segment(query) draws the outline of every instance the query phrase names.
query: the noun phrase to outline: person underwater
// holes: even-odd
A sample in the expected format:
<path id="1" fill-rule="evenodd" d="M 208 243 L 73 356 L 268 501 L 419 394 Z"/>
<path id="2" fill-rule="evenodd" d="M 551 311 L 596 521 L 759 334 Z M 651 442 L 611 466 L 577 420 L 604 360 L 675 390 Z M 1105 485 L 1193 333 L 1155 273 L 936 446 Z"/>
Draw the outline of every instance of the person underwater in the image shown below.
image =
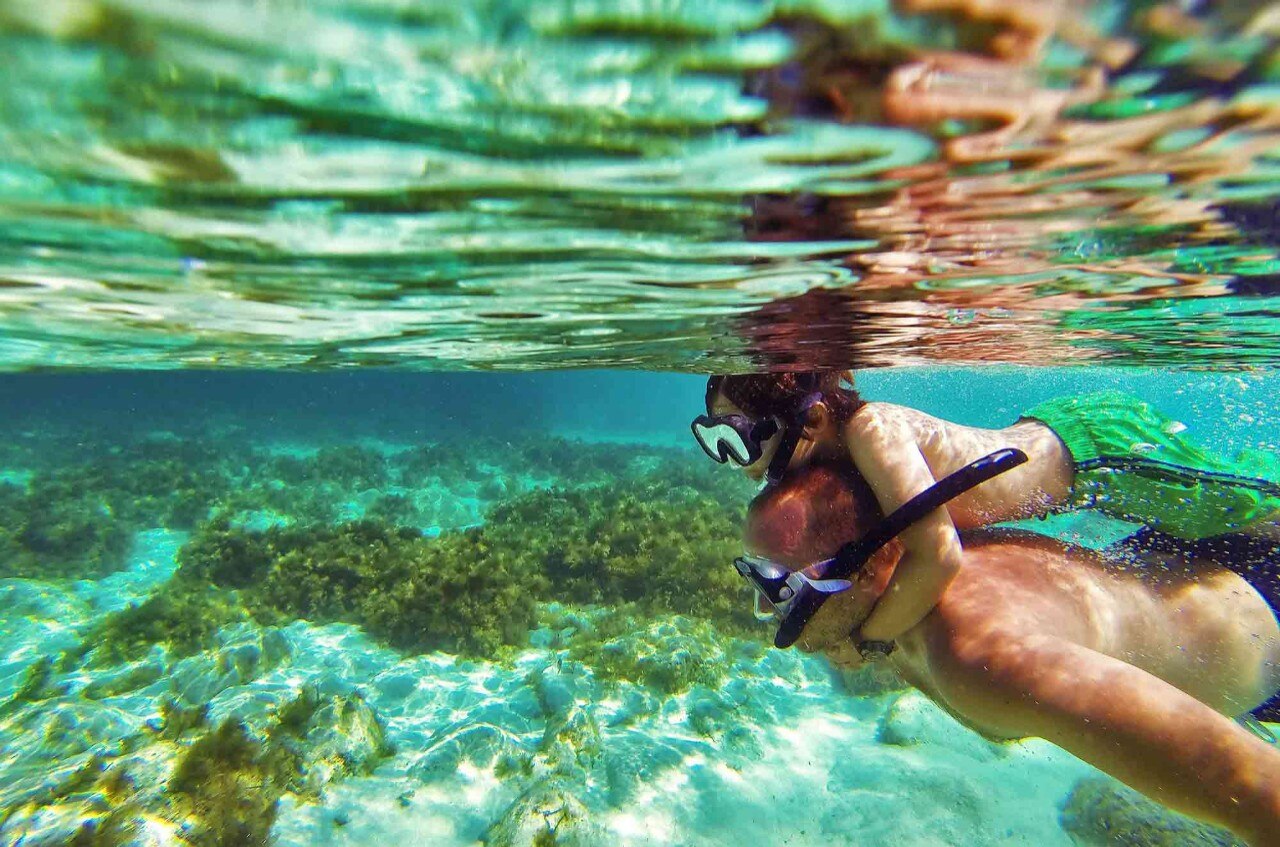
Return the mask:
<path id="1" fill-rule="evenodd" d="M 1025 462 L 986 481 L 922 516 L 898 536 L 904 551 L 884 592 L 861 624 L 855 643 L 880 650 L 916 625 L 935 607 L 962 565 L 961 531 L 1073 509 L 1092 509 L 1107 516 L 1141 524 L 1174 539 L 1199 540 L 1230 533 L 1275 535 L 1280 507 L 1280 458 L 1254 450 L 1233 461 L 1214 455 L 1187 438 L 1184 427 L 1137 398 L 1113 390 L 1055 399 L 1028 410 L 1012 426 L 988 430 L 950 422 L 908 407 L 861 399 L 847 370 L 711 376 L 705 391 L 706 412 L 691 423 L 696 440 L 711 459 L 741 467 L 750 477 L 776 483 L 788 473 L 815 463 L 849 462 L 869 486 L 881 510 L 887 515 L 975 459 L 1009 447 L 1027 456 Z"/>
<path id="2" fill-rule="evenodd" d="M 899 636 L 899 647 L 882 660 L 960 722 L 993 741 L 1041 737 L 1175 810 L 1228 828 L 1253 847 L 1280 847 L 1280 748 L 1255 736 L 1239 723 L 1280 688 L 1280 632 L 1274 597 L 1269 601 L 1246 574 L 1274 571 L 1280 554 L 1272 544 L 1223 535 L 1214 546 L 1141 531 L 1110 549 L 1093 550 L 1027 531 L 1002 529 L 965 531 L 960 567 L 931 613 Z M 734 564 L 775 609 L 780 622 L 775 644 L 824 654 L 838 665 L 859 665 L 866 655 L 852 641 L 905 557 L 896 535 L 930 510 L 1014 473 L 1028 463 L 1021 451 L 1005 448 L 951 473 L 894 513 L 883 515 L 871 490 L 848 464 L 807 463 L 758 495 L 749 509 L 745 533 L 747 554 Z"/>

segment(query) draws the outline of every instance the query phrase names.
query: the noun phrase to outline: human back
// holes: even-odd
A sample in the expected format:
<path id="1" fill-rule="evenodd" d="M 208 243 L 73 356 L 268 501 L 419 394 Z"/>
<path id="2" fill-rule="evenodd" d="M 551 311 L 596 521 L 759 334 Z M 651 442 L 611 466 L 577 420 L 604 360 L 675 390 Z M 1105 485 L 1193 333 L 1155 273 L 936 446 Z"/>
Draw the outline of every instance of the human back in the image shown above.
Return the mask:
<path id="1" fill-rule="evenodd" d="M 1100 552 L 1033 533 L 1010 530 L 964 532 L 964 566 L 920 630 L 904 638 L 904 658 L 928 673 L 936 657 L 912 645 L 935 644 L 958 633 L 1016 633 L 1018 638 L 1056 637 L 1141 669 L 1190 694 L 1223 714 L 1234 716 L 1250 712 L 1280 686 L 1280 627 L 1264 599 L 1239 576 L 1211 561 L 1129 556 Z"/>
<path id="2" fill-rule="evenodd" d="M 888 659 L 906 679 L 967 726 L 992 739 L 1044 738 L 1173 809 L 1229 828 L 1251 845 L 1280 845 L 1280 750 L 1258 739 L 1231 719 L 1262 703 L 1277 684 L 1275 662 L 1280 629 L 1261 596 L 1236 574 L 1197 559 L 1127 561 L 1029 532 L 984 531 L 965 535 L 962 569 L 927 615 L 903 634 Z M 814 465 L 790 475 L 751 504 L 747 540 L 752 552 L 798 570 L 871 530 L 880 518 L 875 502 L 846 470 Z M 806 625 L 797 643 L 805 650 L 824 652 L 839 664 L 859 661 L 850 637 L 884 591 L 903 555 L 901 544 L 891 543 L 870 557 L 842 592 L 830 596 Z M 774 546 L 777 530 L 785 530 L 785 542 Z"/>
<path id="3" fill-rule="evenodd" d="M 776 480 L 811 463 L 851 462 L 886 512 L 895 511 L 957 469 L 999 449 L 1016 448 L 1027 457 L 1023 464 L 960 494 L 900 533 L 904 555 L 880 601 L 862 621 L 855 638 L 862 648 L 899 639 L 936 606 L 962 565 L 960 531 L 1072 509 L 1089 509 L 1191 542 L 1231 533 L 1280 538 L 1280 457 L 1255 451 L 1230 460 L 1198 445 L 1183 432 L 1187 428 L 1138 398 L 1111 390 L 1054 398 L 1027 409 L 1015 423 L 1002 429 L 983 429 L 947 421 L 904 406 L 863 400 L 853 387 L 851 376 L 815 371 L 807 374 L 747 375 L 711 378 L 706 395 L 707 414 L 694 421 L 694 431 L 709 456 L 724 463 L 731 452 L 750 477 Z M 1280 583 L 1262 585 L 1263 592 L 1280 604 Z"/>
<path id="4" fill-rule="evenodd" d="M 895 660 L 903 674 L 922 688 L 932 689 L 939 659 L 975 639 L 1054 637 L 1140 668 L 1194 696 L 1224 714 L 1245 714 L 1280 686 L 1280 628 L 1265 601 L 1242 578 L 1210 561 L 1153 555 L 1108 554 L 1034 533 L 1000 529 L 964 532 L 962 566 L 933 611 L 900 638 Z M 795 569 L 835 555 L 842 545 L 864 535 L 882 516 L 866 484 L 848 464 L 832 463 L 797 471 L 753 502 L 747 525 L 747 546 Z M 891 544 L 862 577 L 858 597 L 836 597 L 823 609 L 800 642 L 803 648 L 826 651 L 842 662 L 851 658 L 847 635 L 889 582 L 900 547 Z"/>

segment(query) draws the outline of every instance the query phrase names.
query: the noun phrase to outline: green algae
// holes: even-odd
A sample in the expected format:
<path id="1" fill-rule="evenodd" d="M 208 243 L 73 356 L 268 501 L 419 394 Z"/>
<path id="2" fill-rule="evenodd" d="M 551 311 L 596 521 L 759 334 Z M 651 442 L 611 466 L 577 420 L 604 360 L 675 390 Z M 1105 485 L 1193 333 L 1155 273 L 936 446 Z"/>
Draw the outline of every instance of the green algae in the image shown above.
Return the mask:
<path id="1" fill-rule="evenodd" d="M 173 697 L 165 697 L 160 700 L 158 707 L 159 721 L 155 729 L 156 737 L 175 742 L 189 733 L 206 726 L 208 722 L 208 703 L 188 705 Z"/>
<path id="2" fill-rule="evenodd" d="M 86 461 L 37 473 L 30 483 L 30 494 L 40 502 L 52 504 L 74 499 L 76 494 L 93 496 L 102 502 L 105 511 L 127 527 L 167 527 L 187 530 L 207 516 L 211 505 L 231 489 L 231 468 L 227 466 L 234 456 L 223 450 L 222 442 L 199 438 L 187 439 L 153 436 L 120 445 L 108 447 Z"/>
<path id="3" fill-rule="evenodd" d="M 0 704 L 0 716 L 6 716 L 27 704 L 36 702 L 64 694 L 67 686 L 54 682 L 58 669 L 58 657 L 44 656 L 28 667 L 24 673 L 22 682 L 16 692 L 7 700 Z"/>
<path id="4" fill-rule="evenodd" d="M 592 618 L 591 627 L 577 633 L 569 643 L 568 657 L 591 667 L 597 677 L 610 682 L 629 682 L 668 696 L 684 693 L 697 684 L 714 690 L 731 676 L 735 657 L 724 647 L 725 635 L 707 622 L 677 617 L 663 617 L 656 620 L 619 611 Z"/>
<path id="5" fill-rule="evenodd" d="M 166 643 L 173 655 L 188 655 L 208 645 L 219 628 L 247 618 L 268 625 L 296 619 L 353 622 L 393 647 L 414 652 L 441 650 L 492 659 L 525 642 L 539 602 L 554 600 L 583 604 L 629 604 L 636 615 L 685 614 L 711 621 L 726 632 L 754 633 L 749 592 L 726 564 L 739 551 L 738 489 L 703 471 L 668 464 L 662 456 L 646 458 L 637 476 L 635 457 L 616 460 L 629 464 L 629 484 L 534 490 L 496 504 L 484 526 L 428 538 L 415 528 L 397 526 L 406 506 L 396 500 L 376 511 L 393 512 L 379 520 L 275 526 L 256 531 L 233 522 L 226 513 L 201 525 L 180 552 L 178 572 L 158 593 L 142 603 L 108 617 L 87 640 L 101 663 L 141 658 L 153 643 Z M 367 452 L 340 455 L 351 479 L 368 480 Z M 568 444 L 535 447 L 551 464 L 573 451 Z M 686 671 L 676 671 L 676 677 L 655 684 L 678 686 Z M 650 670 L 656 680 L 666 671 Z"/>
<path id="6" fill-rule="evenodd" d="M 479 843 L 491 847 L 572 847 L 579 845 L 601 843 L 602 830 L 592 821 L 592 816 L 586 806 L 577 797 L 572 780 L 562 777 L 550 777 L 537 781 L 514 800 L 511 804 L 488 829 Z"/>
<path id="7" fill-rule="evenodd" d="M 178 819 L 199 821 L 187 830 L 184 838 L 197 847 L 240 847 L 244 845 L 266 845 L 282 789 L 272 778 L 263 746 L 252 739 L 243 722 L 229 720 L 191 745 L 179 760 L 166 791 L 170 813 Z"/>
<path id="8" fill-rule="evenodd" d="M 167 787 L 168 815 L 176 821 L 195 816 L 202 824 L 189 838 L 198 847 L 227 847 L 244 844 L 266 844 L 281 796 L 288 792 L 304 799 L 318 800 L 325 784 L 351 776 L 369 773 L 393 751 L 387 743 L 383 724 L 358 694 L 322 696 L 314 688 L 304 687 L 295 698 L 279 708 L 263 733 L 255 736 L 241 720 L 229 719 L 188 747 L 176 766 Z M 334 739 L 349 739 L 349 744 L 335 744 Z"/>
<path id="9" fill-rule="evenodd" d="M 1177 814 L 1144 797 L 1137 792 L 1107 777 L 1095 776 L 1079 780 L 1062 805 L 1060 820 L 1062 826 L 1073 842 L 1081 847 L 1243 847 L 1228 831 Z"/>
<path id="10" fill-rule="evenodd" d="M 105 575 L 123 566 L 132 538 L 130 529 L 112 515 L 108 504 L 91 492 L 72 485 L 55 486 L 38 477 L 27 492 L 12 485 L 0 486 L 0 577 L 80 577 Z"/>
<path id="11" fill-rule="evenodd" d="M 485 554 L 475 534 L 457 533 L 437 542 L 414 530 L 366 521 L 337 526 L 275 527 L 259 532 L 237 529 L 224 519 L 207 524 L 180 552 L 178 572 L 158 593 L 141 605 L 110 616 L 90 641 L 104 657 L 138 657 L 152 643 L 166 642 L 180 655 L 206 647 L 219 627 L 248 617 L 266 624 L 301 618 L 318 622 L 345 621 L 362 624 L 373 634 L 402 649 L 420 651 L 444 649 L 485 656 L 522 639 L 533 617 L 533 599 L 524 592 L 528 581 L 502 565 L 501 557 L 483 558 L 483 568 L 475 565 Z"/>
<path id="12" fill-rule="evenodd" d="M 422 512 L 411 498 L 403 494 L 382 494 L 372 501 L 365 509 L 364 517 L 369 520 L 394 525 L 417 525 L 423 518 Z"/>
<path id="13" fill-rule="evenodd" d="M 51 806 L 59 804 L 77 803 L 88 808 L 85 822 L 67 842 L 68 847 L 126 847 L 137 833 L 137 827 L 131 825 L 138 808 L 128 800 L 129 782 L 124 772 L 109 769 L 103 758 L 95 756 L 90 758 L 65 780 L 51 787 L 43 799 L 35 805 Z M 95 801 L 85 799 L 95 797 L 101 798 Z"/>
<path id="14" fill-rule="evenodd" d="M 357 445 L 342 445 L 322 448 L 308 461 L 302 464 L 307 474 L 301 479 L 290 479 L 282 475 L 284 481 L 290 483 L 311 480 L 322 480 L 350 490 L 360 490 L 386 487 L 390 478 L 386 456 L 380 451 Z"/>
<path id="15" fill-rule="evenodd" d="M 75 460 L 37 469 L 25 486 L 0 485 L 0 576 L 43 578 L 95 578 L 123 568 L 136 531 L 153 527 L 188 529 L 207 518 L 215 502 L 227 495 L 232 486 L 231 466 L 236 451 L 222 452 L 222 443 L 201 439 L 184 440 L 156 436 L 118 443 L 100 443 L 81 449 Z"/>
<path id="16" fill-rule="evenodd" d="M 80 449 L 70 462 L 38 468 L 24 487 L 0 482 L 0 576 L 51 578 L 95 578 L 122 568 L 135 532 L 156 526 L 188 531 L 214 514 L 234 514 L 257 510 L 276 512 L 289 521 L 332 522 L 343 504 L 361 490 L 389 484 L 386 462 L 381 452 L 354 446 L 325 448 L 304 459 L 247 449 L 226 438 L 150 436 L 129 441 L 96 443 Z"/>
<path id="17" fill-rule="evenodd" d="M 35 463 L 22 484 L 0 481 L 0 576 L 43 578 L 97 578 L 123 567 L 136 531 L 157 527 L 188 531 L 215 517 L 251 526 L 274 523 L 309 526 L 361 515 L 381 523 L 425 527 L 473 524 L 477 521 L 476 502 L 494 502 L 555 482 L 574 485 L 605 484 L 618 478 L 632 479 L 657 469 L 682 481 L 696 480 L 701 491 L 715 490 L 707 477 L 681 469 L 687 457 L 679 451 L 634 445 L 601 445 L 551 437 L 503 441 L 481 436 L 462 450 L 454 443 L 429 443 L 393 454 L 358 445 L 331 446 L 303 456 L 256 450 L 224 435 L 198 434 L 184 439 L 163 433 L 129 439 L 76 442 L 53 434 L 38 443 L 63 452 L 63 461 Z M 33 445 L 13 449 L 25 457 Z"/>
<path id="18" fill-rule="evenodd" d="M 264 537 L 275 553 L 269 566 L 244 593 L 259 619 L 278 617 L 358 623 L 394 647 L 412 651 L 448 650 L 471 655 L 493 655 L 503 645 L 519 644 L 533 618 L 534 604 L 529 575 L 518 572 L 511 561 L 487 552 L 476 533 L 455 533 L 439 540 L 427 539 L 415 530 L 364 521 L 339 526 L 269 531 Z M 199 567 L 199 559 L 190 554 L 183 559 L 184 566 Z"/>
<path id="19" fill-rule="evenodd" d="M 304 685 L 298 696 L 278 710 L 266 734 L 266 745 L 283 752 L 275 757 L 275 778 L 296 796 L 318 800 L 325 784 L 333 780 L 371 773 L 378 764 L 394 753 L 381 720 L 359 693 L 323 696 L 313 687 Z"/>
<path id="20" fill-rule="evenodd" d="M 59 667 L 102 667 L 143 660 L 156 644 L 173 660 L 208 649 L 223 628 L 246 621 L 268 626 L 300 619 L 353 622 L 391 646 L 410 652 L 440 650 L 499 660 L 527 641 L 538 604 L 553 600 L 582 604 L 622 604 L 637 616 L 686 613 L 742 635 L 753 631 L 748 594 L 725 564 L 738 550 L 738 521 L 750 484 L 688 460 L 684 451 L 588 444 L 554 437 L 487 445 L 493 466 L 442 443 L 389 454 L 365 448 L 327 448 L 305 457 L 265 454 L 216 437 L 181 439 L 150 436 L 130 442 L 91 443 L 68 453 L 70 464 L 41 467 L 27 486 L 0 483 L 0 513 L 39 511 L 47 525 L 69 518 L 57 557 L 24 547 L 21 519 L 0 522 L 0 574 L 93 577 L 117 568 L 128 533 L 154 523 L 183 524 L 194 516 L 215 515 L 201 522 L 179 553 L 177 573 L 152 596 L 102 618 L 82 636 L 81 648 L 61 656 Z M 404 523 L 426 519 L 417 490 L 402 486 L 430 468 L 436 492 L 441 475 L 468 489 L 486 485 L 498 497 L 484 526 L 429 538 Z M 698 675 L 696 659 L 684 667 L 651 667 L 600 658 L 601 675 L 651 680 L 655 686 L 679 688 Z M 154 679 L 156 667 L 146 663 L 84 693 L 102 698 Z M 253 530 L 239 521 L 242 509 L 269 504 L 281 509 L 281 524 Z M 333 525 L 328 520 L 365 485 L 365 520 Z M 535 487 L 559 471 L 576 485 L 551 489 Z M 508 460 L 528 467 L 528 476 L 514 477 L 502 470 Z M 166 477 L 188 494 L 173 499 L 165 490 Z M 35 679 L 21 690 L 34 696 L 42 690 Z"/>
<path id="21" fill-rule="evenodd" d="M 638 480 L 630 485 L 539 491 L 494 507 L 483 530 L 486 543 L 523 562 L 526 568 L 541 572 L 551 590 L 544 599 L 583 604 L 632 604 L 644 614 L 678 613 L 708 619 L 733 632 L 754 630 L 749 591 L 728 565 L 740 551 L 741 511 L 723 501 L 664 475 Z"/>
<path id="22" fill-rule="evenodd" d="M 107 666 L 140 659 L 156 644 L 165 644 L 174 658 L 190 655 L 209 647 L 218 630 L 233 623 L 250 619 L 250 615 L 235 593 L 184 575 L 170 580 L 163 589 L 139 604 L 109 615 L 89 632 L 83 643 L 83 653 L 90 653 L 94 666 Z"/>
<path id="23" fill-rule="evenodd" d="M 357 695 L 321 697 L 314 689 L 304 687 L 295 698 L 279 708 L 263 733 L 253 733 L 244 722 L 232 718 L 199 737 L 183 751 L 166 786 L 164 816 L 170 820 L 186 822 L 183 837 L 196 847 L 234 847 L 268 843 L 280 799 L 286 792 L 308 799 L 317 800 L 325 782 L 369 771 L 391 753 L 382 724 Z M 357 759 L 316 734 L 322 726 L 338 736 L 353 735 L 356 745 L 367 745 L 367 751 Z"/>

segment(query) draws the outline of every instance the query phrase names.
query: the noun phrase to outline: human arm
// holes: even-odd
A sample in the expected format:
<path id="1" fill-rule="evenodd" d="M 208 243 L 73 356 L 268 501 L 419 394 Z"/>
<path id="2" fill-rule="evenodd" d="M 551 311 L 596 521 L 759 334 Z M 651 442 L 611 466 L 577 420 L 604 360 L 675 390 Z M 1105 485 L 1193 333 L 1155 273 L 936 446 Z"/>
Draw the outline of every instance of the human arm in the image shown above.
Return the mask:
<path id="1" fill-rule="evenodd" d="M 1252 736 L 1233 721 L 1172 685 L 1132 665 L 1052 635 L 1015 635 L 992 627 L 972 637 L 938 625 L 930 637 L 930 666 L 939 696 L 980 729 L 1002 737 L 1042 737 L 1175 810 L 1229 828 L 1253 847 L 1280 845 L 1280 751 Z"/>
<path id="2" fill-rule="evenodd" d="M 947 508 L 940 506 L 897 536 L 905 551 L 883 594 L 861 627 L 858 640 L 892 641 L 917 624 L 933 609 L 958 571 L 962 556 L 960 540 Z M 910 427 L 889 413 L 859 414 L 850 424 L 845 438 L 853 464 L 871 488 L 883 513 L 887 515 L 936 482 Z"/>

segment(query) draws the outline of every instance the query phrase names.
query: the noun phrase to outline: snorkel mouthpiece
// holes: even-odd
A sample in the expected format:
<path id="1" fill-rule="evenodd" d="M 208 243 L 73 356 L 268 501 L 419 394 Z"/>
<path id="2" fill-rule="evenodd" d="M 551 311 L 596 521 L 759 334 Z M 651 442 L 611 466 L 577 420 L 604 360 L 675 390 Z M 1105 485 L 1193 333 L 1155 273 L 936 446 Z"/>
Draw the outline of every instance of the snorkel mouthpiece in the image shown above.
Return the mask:
<path id="1" fill-rule="evenodd" d="M 860 570 L 872 556 L 907 528 L 938 508 L 986 481 L 1026 462 L 1027 455 L 1018 449 L 1007 448 L 992 453 L 954 472 L 914 497 L 885 518 L 861 538 L 844 545 L 834 557 L 797 571 L 790 571 L 781 564 L 759 557 L 739 557 L 734 564 L 739 573 L 749 580 L 782 618 L 774 640 L 775 647 L 786 649 L 797 641 L 805 626 L 831 595 L 848 589 L 853 585 L 848 577 Z"/>

